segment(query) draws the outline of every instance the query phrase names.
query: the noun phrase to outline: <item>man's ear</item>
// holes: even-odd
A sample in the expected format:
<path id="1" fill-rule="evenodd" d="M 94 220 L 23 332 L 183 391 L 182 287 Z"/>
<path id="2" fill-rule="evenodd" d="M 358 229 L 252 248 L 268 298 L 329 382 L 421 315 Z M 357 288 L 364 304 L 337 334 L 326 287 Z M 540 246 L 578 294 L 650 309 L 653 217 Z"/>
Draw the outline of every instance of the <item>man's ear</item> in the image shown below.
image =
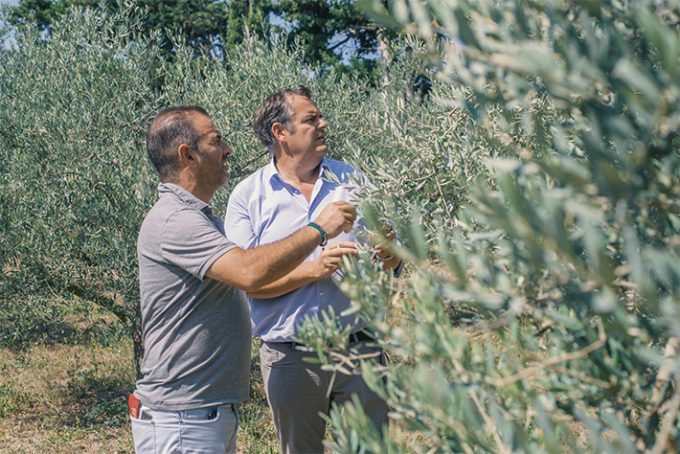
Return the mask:
<path id="1" fill-rule="evenodd" d="M 180 144 L 177 150 L 179 162 L 183 164 L 183 166 L 188 166 L 195 161 L 195 151 L 189 145 L 185 144 Z"/>
<path id="2" fill-rule="evenodd" d="M 280 123 L 278 122 L 274 122 L 271 127 L 271 131 L 273 136 L 276 141 L 281 142 L 285 142 L 287 136 L 286 133 L 288 132 L 286 128 Z"/>

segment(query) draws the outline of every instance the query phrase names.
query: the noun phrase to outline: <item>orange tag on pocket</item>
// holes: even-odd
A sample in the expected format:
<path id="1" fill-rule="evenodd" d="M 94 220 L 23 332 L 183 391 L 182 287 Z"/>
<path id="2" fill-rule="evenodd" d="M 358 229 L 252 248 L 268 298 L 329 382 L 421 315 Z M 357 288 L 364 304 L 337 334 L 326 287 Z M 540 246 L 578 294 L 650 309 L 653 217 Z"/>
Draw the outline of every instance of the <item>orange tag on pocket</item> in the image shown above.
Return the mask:
<path id="1" fill-rule="evenodd" d="M 140 401 L 137 397 L 132 394 L 130 394 L 128 398 L 129 413 L 132 418 L 137 419 L 139 418 L 139 413 L 141 405 Z"/>

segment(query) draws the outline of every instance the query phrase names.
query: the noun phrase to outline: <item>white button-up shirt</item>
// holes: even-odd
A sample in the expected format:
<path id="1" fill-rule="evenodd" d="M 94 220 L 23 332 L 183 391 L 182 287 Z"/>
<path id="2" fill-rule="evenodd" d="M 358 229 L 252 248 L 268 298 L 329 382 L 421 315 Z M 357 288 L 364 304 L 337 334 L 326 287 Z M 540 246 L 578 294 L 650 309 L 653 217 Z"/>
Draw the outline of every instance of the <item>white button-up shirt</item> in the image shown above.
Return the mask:
<path id="1" fill-rule="evenodd" d="M 325 158 L 321 164 L 321 172 L 316 182 L 309 203 L 300 191 L 282 179 L 273 161 L 252 174 L 237 185 L 230 196 L 225 219 L 225 232 L 227 237 L 242 248 L 247 249 L 271 243 L 283 239 L 312 222 L 328 204 L 337 201 L 347 201 L 352 203 L 355 188 L 349 178 L 356 170 L 346 163 Z M 253 333 L 268 342 L 285 342 L 293 340 L 296 327 L 308 316 L 316 315 L 332 306 L 337 315 L 349 307 L 350 301 L 339 289 L 334 278 L 320 280 L 278 297 L 267 299 L 249 298 Z M 341 234 L 331 241 L 358 241 L 355 230 L 362 227 L 357 223 L 353 232 Z M 357 331 L 361 327 L 354 315 L 340 317 L 342 324 L 354 324 Z M 304 261 L 312 261 L 321 255 L 321 247 L 317 247 Z"/>

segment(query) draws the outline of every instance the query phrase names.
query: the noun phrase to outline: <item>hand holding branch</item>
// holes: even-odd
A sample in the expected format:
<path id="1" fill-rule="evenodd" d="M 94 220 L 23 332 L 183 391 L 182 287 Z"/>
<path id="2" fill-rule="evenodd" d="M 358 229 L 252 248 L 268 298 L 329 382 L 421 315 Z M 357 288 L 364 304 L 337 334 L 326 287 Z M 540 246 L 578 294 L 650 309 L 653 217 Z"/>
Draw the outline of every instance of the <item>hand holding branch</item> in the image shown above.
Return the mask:
<path id="1" fill-rule="evenodd" d="M 373 249 L 375 254 L 383 263 L 383 268 L 387 270 L 392 270 L 398 267 L 400 259 L 394 255 L 393 251 L 386 246 L 378 244 Z M 390 229 L 385 236 L 387 240 L 391 241 L 395 239 L 396 235 L 393 229 Z"/>
<path id="2" fill-rule="evenodd" d="M 322 227 L 325 231 L 328 239 L 336 237 L 342 232 L 347 232 L 351 231 L 353 225 L 357 214 L 355 208 L 347 202 L 337 201 L 328 205 L 315 220 L 314 222 Z"/>
<path id="3" fill-rule="evenodd" d="M 357 255 L 359 250 L 356 244 L 351 242 L 340 242 L 327 245 L 323 250 L 320 256 L 312 262 L 315 266 L 315 270 L 317 274 L 317 279 L 322 279 L 330 277 L 335 271 L 339 269 L 342 264 L 342 258 L 347 255 Z"/>

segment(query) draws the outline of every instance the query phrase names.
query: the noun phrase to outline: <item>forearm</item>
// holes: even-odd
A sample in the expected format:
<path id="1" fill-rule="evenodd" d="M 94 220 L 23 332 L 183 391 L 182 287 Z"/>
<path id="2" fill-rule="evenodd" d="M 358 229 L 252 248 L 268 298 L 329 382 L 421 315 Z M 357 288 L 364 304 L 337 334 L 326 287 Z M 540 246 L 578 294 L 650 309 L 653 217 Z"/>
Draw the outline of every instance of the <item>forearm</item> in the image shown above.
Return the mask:
<path id="1" fill-rule="evenodd" d="M 350 229 L 356 218 L 356 211 L 352 206 L 345 202 L 336 201 L 327 206 L 314 221 L 316 228 L 309 225 L 299 230 L 290 236 L 275 243 L 249 250 L 233 249 L 226 253 L 214 262 L 207 271 L 205 276 L 212 279 L 216 279 L 249 292 L 254 291 L 281 278 L 290 272 L 298 265 L 324 240 L 336 237 L 341 231 Z"/>
<path id="2" fill-rule="evenodd" d="M 250 287 L 246 291 L 256 290 L 283 277 L 292 271 L 319 245 L 320 237 L 319 233 L 311 227 L 305 227 L 288 237 L 274 243 L 244 251 L 244 268 L 255 277 Z"/>
<path id="3" fill-rule="evenodd" d="M 273 282 L 248 292 L 248 296 L 252 298 L 266 299 L 273 298 L 286 294 L 320 279 L 313 264 L 309 262 L 300 265 L 288 274 Z"/>
<path id="4" fill-rule="evenodd" d="M 298 265 L 320 244 L 320 234 L 311 227 L 304 227 L 285 239 L 249 250 L 233 249 L 222 256 L 210 267 L 206 274 L 207 277 L 218 280 L 248 292 L 256 290 L 281 278 L 292 271 Z"/>

